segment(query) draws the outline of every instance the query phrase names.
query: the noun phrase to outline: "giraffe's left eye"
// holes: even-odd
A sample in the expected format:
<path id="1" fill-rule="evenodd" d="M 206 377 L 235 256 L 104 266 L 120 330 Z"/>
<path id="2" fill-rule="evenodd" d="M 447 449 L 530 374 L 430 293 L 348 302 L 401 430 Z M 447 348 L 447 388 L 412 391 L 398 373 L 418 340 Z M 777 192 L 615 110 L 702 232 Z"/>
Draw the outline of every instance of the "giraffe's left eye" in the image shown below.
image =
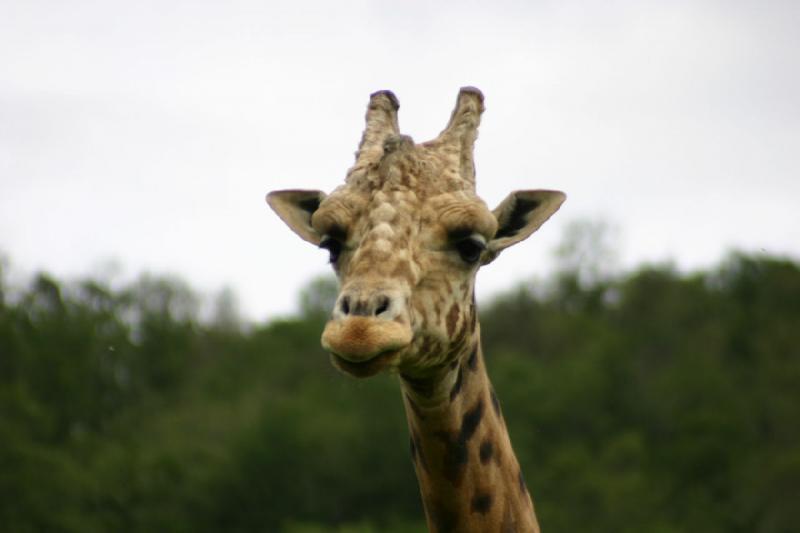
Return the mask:
<path id="1" fill-rule="evenodd" d="M 463 261 L 470 264 L 474 264 L 479 260 L 482 253 L 486 248 L 485 242 L 478 236 L 474 235 L 455 242 L 455 247 Z"/>
<path id="2" fill-rule="evenodd" d="M 341 241 L 338 240 L 326 234 L 321 240 L 319 244 L 319 248 L 325 249 L 329 251 L 329 263 L 335 264 L 338 259 L 343 247 Z"/>

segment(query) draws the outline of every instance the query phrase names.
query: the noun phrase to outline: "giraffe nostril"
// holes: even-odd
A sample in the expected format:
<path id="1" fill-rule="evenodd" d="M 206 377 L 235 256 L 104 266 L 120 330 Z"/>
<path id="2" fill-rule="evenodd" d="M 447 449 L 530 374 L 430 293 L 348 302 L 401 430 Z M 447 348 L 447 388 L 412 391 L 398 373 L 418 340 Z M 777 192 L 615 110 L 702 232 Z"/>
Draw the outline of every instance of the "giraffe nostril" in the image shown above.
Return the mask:
<path id="1" fill-rule="evenodd" d="M 347 316 L 350 312 L 350 307 L 349 298 L 345 296 L 342 300 L 340 305 L 342 313 Z"/>
<path id="2" fill-rule="evenodd" d="M 378 316 L 387 311 L 389 307 L 390 302 L 388 297 L 384 296 L 379 298 L 375 312 L 375 316 Z"/>

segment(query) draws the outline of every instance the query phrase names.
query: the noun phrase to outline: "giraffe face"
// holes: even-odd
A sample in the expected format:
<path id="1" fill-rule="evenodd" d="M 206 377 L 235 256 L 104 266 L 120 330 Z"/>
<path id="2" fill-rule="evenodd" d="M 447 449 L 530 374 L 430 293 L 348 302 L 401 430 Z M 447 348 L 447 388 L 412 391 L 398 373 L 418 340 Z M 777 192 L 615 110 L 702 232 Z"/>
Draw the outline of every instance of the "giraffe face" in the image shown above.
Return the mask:
<path id="1" fill-rule="evenodd" d="M 441 190 L 435 150 L 410 146 L 393 162 L 371 170 L 379 175 L 365 181 L 381 185 L 375 188 L 342 187 L 322 202 L 311 218 L 311 225 L 320 238 L 321 245 L 330 251 L 332 265 L 341 283 L 340 294 L 322 338 L 323 346 L 331 352 L 333 364 L 345 372 L 361 376 L 371 375 L 386 367 L 411 372 L 448 363 L 472 336 L 476 323 L 473 293 L 475 275 L 497 229 L 496 219 L 483 202 L 468 190 Z M 402 183 L 416 183 L 415 188 Z"/>
<path id="2" fill-rule="evenodd" d="M 319 191 L 292 190 L 269 193 L 267 202 L 299 236 L 329 251 L 331 263 L 340 281 L 340 293 L 322 336 L 323 347 L 330 352 L 333 365 L 349 374 L 365 378 L 387 368 L 418 377 L 447 365 L 472 344 L 477 329 L 477 313 L 474 301 L 474 281 L 478 268 L 494 259 L 503 249 L 529 236 L 562 204 L 565 195 L 554 191 L 520 191 L 513 193 L 493 212 L 475 195 L 471 153 L 482 102 L 479 92 L 463 89 L 449 126 L 435 141 L 418 145 L 396 132 L 396 99 L 384 92 L 373 95 L 367 115 L 367 126 L 355 166 L 349 172 L 345 183 L 327 196 Z M 471 121 L 472 126 L 458 134 L 458 126 Z"/>

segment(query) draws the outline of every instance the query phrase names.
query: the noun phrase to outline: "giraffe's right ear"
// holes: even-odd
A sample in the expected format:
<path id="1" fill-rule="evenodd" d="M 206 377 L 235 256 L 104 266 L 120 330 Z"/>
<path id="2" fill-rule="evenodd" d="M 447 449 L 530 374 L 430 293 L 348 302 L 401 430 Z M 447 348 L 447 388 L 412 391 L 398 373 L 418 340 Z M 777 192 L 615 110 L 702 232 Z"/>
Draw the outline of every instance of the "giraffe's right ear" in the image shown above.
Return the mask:
<path id="1" fill-rule="evenodd" d="M 313 190 L 282 190 L 270 192 L 265 199 L 269 205 L 290 228 L 303 239 L 315 245 L 319 245 L 321 237 L 314 229 L 311 224 L 311 217 L 326 196 L 325 192 Z"/>

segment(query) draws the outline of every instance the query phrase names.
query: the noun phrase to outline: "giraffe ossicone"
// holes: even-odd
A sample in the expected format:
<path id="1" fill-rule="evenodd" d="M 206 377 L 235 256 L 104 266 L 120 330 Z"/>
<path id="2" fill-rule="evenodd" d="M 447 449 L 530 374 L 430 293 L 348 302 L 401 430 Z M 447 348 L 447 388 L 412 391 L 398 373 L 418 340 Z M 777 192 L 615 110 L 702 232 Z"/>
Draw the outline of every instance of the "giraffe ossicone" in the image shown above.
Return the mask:
<path id="1" fill-rule="evenodd" d="M 331 193 L 309 190 L 273 191 L 266 200 L 284 222 L 303 239 L 328 250 L 332 265 L 340 281 L 340 292 L 321 339 L 337 369 L 359 378 L 386 370 L 399 373 L 411 433 L 412 451 L 429 528 L 433 531 L 539 531 L 535 516 L 492 388 L 483 364 L 473 286 L 478 268 L 495 259 L 501 251 L 533 234 L 565 201 L 563 192 L 548 190 L 514 191 L 493 211 L 476 195 L 473 150 L 484 102 L 479 89 L 463 87 L 446 128 L 433 140 L 418 144 L 398 131 L 398 100 L 389 90 L 372 93 L 367 110 L 365 130 L 345 182 Z"/>

